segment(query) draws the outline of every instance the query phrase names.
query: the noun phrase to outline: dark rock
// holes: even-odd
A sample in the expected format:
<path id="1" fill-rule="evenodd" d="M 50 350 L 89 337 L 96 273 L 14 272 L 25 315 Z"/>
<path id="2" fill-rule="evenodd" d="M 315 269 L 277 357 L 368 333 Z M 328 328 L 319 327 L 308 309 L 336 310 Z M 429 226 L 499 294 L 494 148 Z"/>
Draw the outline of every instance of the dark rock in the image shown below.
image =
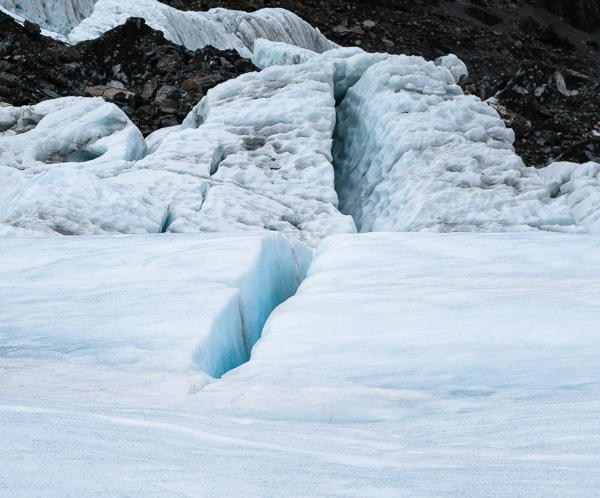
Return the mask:
<path id="1" fill-rule="evenodd" d="M 488 26 L 494 26 L 502 22 L 502 18 L 498 17 L 487 10 L 477 7 L 468 7 L 465 11 L 467 14 L 476 19 L 482 23 Z"/>
<path id="2" fill-rule="evenodd" d="M 222 81 L 256 69 L 250 61 L 242 58 L 233 50 L 222 51 L 209 46 L 193 52 L 168 41 L 161 32 L 152 29 L 141 19 L 130 19 L 123 25 L 109 31 L 97 39 L 70 46 L 43 36 L 34 36 L 8 16 L 0 12 L 0 49 L 4 53 L 0 62 L 0 85 L 8 90 L 2 90 L 2 98 L 12 105 L 33 105 L 49 97 L 56 98 L 62 95 L 73 95 L 101 97 L 119 106 L 146 135 L 161 125 L 161 117 L 167 117 L 166 123 L 181 122 L 203 95 L 202 87 L 209 88 Z M 209 79 L 201 80 L 199 90 L 183 91 L 183 83 L 191 78 L 202 78 L 208 75 Z M 160 94 L 159 103 L 155 102 L 158 88 L 170 90 Z"/>
<path id="3" fill-rule="evenodd" d="M 23 24 L 24 31 L 31 36 L 40 36 L 41 34 L 41 30 L 40 26 L 27 20 L 25 20 Z"/>
<path id="4" fill-rule="evenodd" d="M 13 88 L 18 86 L 20 80 L 19 77 L 13 74 L 5 72 L 0 72 L 0 84 Z"/>
<path id="5" fill-rule="evenodd" d="M 560 154 L 556 159 L 558 161 L 569 161 L 579 163 L 584 163 L 589 161 L 600 162 L 600 138 L 596 137 L 590 137 L 577 142 Z"/>

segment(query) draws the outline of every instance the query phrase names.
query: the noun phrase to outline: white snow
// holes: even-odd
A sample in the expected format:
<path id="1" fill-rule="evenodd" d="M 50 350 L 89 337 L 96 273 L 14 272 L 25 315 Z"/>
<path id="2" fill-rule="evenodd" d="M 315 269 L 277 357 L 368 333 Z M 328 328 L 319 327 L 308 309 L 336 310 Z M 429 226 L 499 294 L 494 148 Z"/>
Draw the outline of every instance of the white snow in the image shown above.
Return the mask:
<path id="1" fill-rule="evenodd" d="M 600 340 L 598 334 L 600 263 L 597 236 L 552 234 L 375 234 L 335 236 L 324 241 L 299 292 L 272 313 L 248 363 L 214 381 L 198 375 L 185 377 L 173 366 L 165 367 L 166 355 L 177 349 L 175 339 L 184 336 L 180 323 L 197 324 L 221 295 L 216 285 L 224 265 L 236 274 L 248 265 L 247 243 L 240 251 L 219 237 L 220 251 L 197 236 L 67 239 L 82 249 L 70 252 L 37 249 L 5 239 L 3 243 L 2 282 L 13 282 L 3 288 L 1 331 L 12 340 L 2 344 L 0 419 L 0 490 L 31 496 L 44 489 L 50 494 L 159 495 L 430 496 L 595 495 L 600 448 L 597 426 Z M 99 303 L 112 303 L 100 313 L 109 323 L 153 324 L 147 341 L 156 340 L 161 349 L 130 350 L 106 339 L 107 329 L 81 311 L 100 309 Z M 47 330 L 46 313 L 57 318 L 53 324 L 90 325 L 98 336 L 78 351 L 75 341 L 52 350 L 58 335 L 28 332 L 32 322 Z M 145 371 L 144 381 L 129 384 L 137 367 Z M 46 271 L 60 267 L 66 272 L 58 281 Z M 93 337 L 83 325 L 71 337 Z M 106 371 L 90 366 L 91 360 L 111 365 Z M 71 308 L 64 289 L 88 289 L 82 294 L 69 292 Z M 89 255 L 97 239 L 101 245 L 93 259 Z M 112 279 L 118 267 L 121 292 Z M 170 360 L 189 360 L 189 351 Z M 158 324 L 170 324 L 168 337 Z M 127 252 L 111 244 L 130 244 Z M 160 364 L 162 377 L 151 373 Z M 135 335 L 124 326 L 125 339 Z M 139 363 L 124 362 L 137 356 Z"/>

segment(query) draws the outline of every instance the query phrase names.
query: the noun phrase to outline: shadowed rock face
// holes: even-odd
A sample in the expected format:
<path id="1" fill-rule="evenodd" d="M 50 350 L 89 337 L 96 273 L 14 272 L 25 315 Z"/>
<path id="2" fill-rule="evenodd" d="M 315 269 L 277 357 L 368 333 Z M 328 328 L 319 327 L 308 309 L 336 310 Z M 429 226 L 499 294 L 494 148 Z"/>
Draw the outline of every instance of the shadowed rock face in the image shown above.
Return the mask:
<path id="1" fill-rule="evenodd" d="M 551 13 L 564 18 L 570 24 L 575 27 L 584 31 L 592 32 L 600 30 L 600 0 L 545 0 L 544 5 Z"/>

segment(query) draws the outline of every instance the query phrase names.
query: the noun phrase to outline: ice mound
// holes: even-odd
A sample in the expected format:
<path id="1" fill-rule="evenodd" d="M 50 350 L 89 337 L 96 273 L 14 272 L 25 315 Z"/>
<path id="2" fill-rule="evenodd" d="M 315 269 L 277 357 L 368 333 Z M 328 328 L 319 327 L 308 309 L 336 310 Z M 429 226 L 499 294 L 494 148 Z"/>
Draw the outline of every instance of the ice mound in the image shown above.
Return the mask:
<path id="1" fill-rule="evenodd" d="M 276 67 L 229 81 L 211 90 L 187 118 L 182 126 L 161 130 L 147 138 L 151 152 L 139 131 L 117 107 L 100 99 L 65 98 L 48 101 L 29 108 L 0 108 L 0 222 L 31 230 L 81 235 L 119 232 L 123 233 L 278 230 L 313 247 L 329 234 L 356 232 L 353 219 L 338 212 L 331 152 L 335 115 L 331 63 L 287 67 Z"/>
<path id="2" fill-rule="evenodd" d="M 111 176 L 128 167 L 135 161 L 142 158 L 147 152 L 146 144 L 140 132 L 119 108 L 99 98 L 66 97 L 40 103 L 34 106 L 12 107 L 0 107 L 0 165 L 36 173 L 60 167 L 83 168 L 100 176 Z"/>
<path id="3" fill-rule="evenodd" d="M 564 197 L 553 199 L 543 176 L 536 170 L 525 166 L 512 148 L 513 132 L 505 127 L 495 111 L 475 97 L 463 95 L 450 71 L 417 57 L 393 56 L 368 68 L 357 83 L 350 88 L 337 110 L 338 123 L 334 137 L 334 163 L 336 167 L 336 184 L 342 212 L 352 214 L 360 231 L 405 231 L 422 230 L 445 231 L 489 231 L 522 230 L 583 231 L 594 228 L 579 220 L 584 227 L 579 227 Z"/>
<path id="4" fill-rule="evenodd" d="M 552 197 L 564 197 L 572 212 L 575 222 L 579 225 L 586 226 L 592 233 L 600 233 L 600 164 L 593 162 L 580 164 L 565 162 L 555 162 L 540 170 L 541 175 L 547 183 Z"/>
<path id="5" fill-rule="evenodd" d="M 254 60 L 261 67 L 276 65 L 301 64 L 307 59 L 312 64 L 334 64 L 334 95 L 338 104 L 333 153 L 340 210 L 353 216 L 359 231 L 517 231 L 540 230 L 577 232 L 598 231 L 598 226 L 592 221 L 600 216 L 600 203 L 587 200 L 585 216 L 572 210 L 580 198 L 600 195 L 600 186 L 593 175 L 557 191 L 549 175 L 525 166 L 513 150 L 514 133 L 507 128 L 493 109 L 475 97 L 465 96 L 456 84 L 466 72 L 466 66 L 452 53 L 432 63 L 416 57 L 369 54 L 357 48 L 334 49 L 322 54 L 310 54 L 284 44 L 257 40 Z"/>
<path id="6" fill-rule="evenodd" d="M 308 65 L 287 67 L 274 67 L 258 73 L 251 73 L 229 81 L 211 90 L 180 127 L 150 138 L 153 152 L 135 165 L 132 171 L 123 174 L 112 181 L 157 197 L 171 207 L 167 232 L 248 230 L 263 229 L 281 231 L 312 246 L 331 233 L 346 233 L 356 231 L 352 219 L 337 210 L 337 195 L 334 188 L 334 173 L 331 161 L 331 144 L 335 118 L 331 65 Z"/>
<path id="7" fill-rule="evenodd" d="M 118 397 L 121 393 L 138 389 L 151 396 L 170 395 L 169 389 L 174 388 L 183 396 L 195 381 L 207 382 L 206 374 L 216 377 L 245 361 L 271 310 L 294 292 L 311 256 L 310 252 L 297 251 L 284 236 L 273 234 L 204 235 L 174 235 L 155 237 L 90 237 L 36 239 L 0 238 L 0 280 L 11 283 L 0 291 L 0 317 L 3 351 L 3 367 L 19 369 L 15 376 L 33 376 L 27 383 L 33 391 L 45 385 L 41 393 L 57 383 L 66 382 L 71 386 L 65 397 L 78 396 L 79 391 L 103 390 Z M 14 386 L 14 376 L 3 377 L 1 392 L 5 394 Z"/>
<path id="8" fill-rule="evenodd" d="M 167 216 L 167 207 L 158 199 L 130 192 L 122 187 L 111 184 L 86 171 L 56 168 L 35 176 L 18 187 L 0 207 L 0 223 L 47 234 L 78 235 L 97 235 L 117 233 L 156 233 L 161 232 Z"/>

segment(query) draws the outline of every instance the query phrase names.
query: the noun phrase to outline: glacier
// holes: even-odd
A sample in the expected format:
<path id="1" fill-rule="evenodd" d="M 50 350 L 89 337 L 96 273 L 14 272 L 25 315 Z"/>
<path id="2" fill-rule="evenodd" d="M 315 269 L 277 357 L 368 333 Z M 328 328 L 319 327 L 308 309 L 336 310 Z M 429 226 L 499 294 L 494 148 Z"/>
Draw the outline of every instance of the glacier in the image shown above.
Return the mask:
<path id="1" fill-rule="evenodd" d="M 161 323 L 193 325 L 212 308 L 198 306 L 199 298 L 218 304 L 230 294 L 217 292 L 222 273 L 242 274 L 257 244 L 237 235 L 243 263 L 232 260 L 236 246 L 213 234 L 214 245 L 197 236 L 181 235 L 55 239 L 79 246 L 71 255 L 25 242 L 2 263 L 2 277 L 11 276 L 12 285 L 3 287 L 2 316 L 17 315 L 19 327 L 2 331 L 23 340 L 3 344 L 0 381 L 0 489 L 21 495 L 35 495 L 41 488 L 55 494 L 152 495 L 343 495 L 347 496 L 394 495 L 594 495 L 600 450 L 597 428 L 600 343 L 597 332 L 599 268 L 598 236 L 548 233 L 502 234 L 373 233 L 332 236 L 321 244 L 299 291 L 271 314 L 248 362 L 213 381 L 197 372 L 186 376 L 161 361 L 164 353 L 147 348 L 131 350 L 107 340 L 108 330 L 64 301 L 65 291 L 73 292 L 71 303 L 83 303 L 111 321 L 135 326 L 123 336 L 131 338 L 136 327 L 157 321 L 150 336 L 170 351 L 177 349 L 175 338 L 185 337 L 181 329 L 169 327 L 170 335 L 159 334 Z M 31 322 L 46 323 L 47 311 L 56 316 L 55 327 L 91 325 L 99 335 L 88 344 L 67 343 L 50 354 L 45 348 L 58 339 L 49 334 L 28 332 Z M 118 271 L 123 292 L 111 285 L 113 273 L 102 274 L 109 265 Z M 46 271 L 62 267 L 67 274 L 63 284 Z M 3 239 L 3 255 L 8 246 L 18 239 Z M 129 252 L 111 246 L 115 243 L 129 246 Z M 100 308 L 110 299 L 112 308 Z"/>
<path id="2" fill-rule="evenodd" d="M 190 496 L 594 495 L 600 466 L 598 332 L 600 265 L 600 164 L 554 163 L 541 170 L 526 167 L 511 147 L 515 136 L 488 104 L 463 94 L 458 85 L 468 68 L 452 53 L 433 62 L 417 57 L 367 53 L 359 48 L 339 48 L 287 10 L 264 9 L 252 14 L 215 9 L 205 13 L 183 13 L 152 0 L 21 2 L 0 0 L 0 7 L 40 24 L 71 44 L 96 37 L 132 16 L 142 17 L 171 40 L 194 49 L 208 44 L 237 50 L 262 69 L 213 87 L 180 126 L 161 129 L 145 138 L 118 107 L 99 98 L 68 97 L 22 107 L 0 108 L 0 494 L 19 495 Z"/>

